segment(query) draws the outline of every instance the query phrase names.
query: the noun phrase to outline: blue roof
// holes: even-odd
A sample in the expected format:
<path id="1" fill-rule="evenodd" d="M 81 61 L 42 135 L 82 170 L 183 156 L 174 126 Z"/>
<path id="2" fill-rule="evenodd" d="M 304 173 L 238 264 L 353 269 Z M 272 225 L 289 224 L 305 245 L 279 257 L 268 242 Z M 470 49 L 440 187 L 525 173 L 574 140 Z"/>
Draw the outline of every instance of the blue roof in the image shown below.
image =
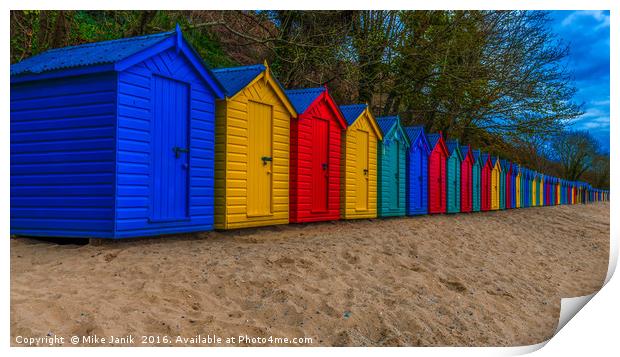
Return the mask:
<path id="1" fill-rule="evenodd" d="M 430 146 L 431 151 L 437 144 L 440 138 L 440 134 L 427 134 L 427 140 Z"/>
<path id="2" fill-rule="evenodd" d="M 404 128 L 405 131 L 408 136 L 412 146 L 416 140 L 424 131 L 424 127 L 422 126 L 409 126 Z"/>
<path id="3" fill-rule="evenodd" d="M 451 140 L 446 141 L 446 146 L 450 155 L 452 155 L 453 154 L 455 150 L 459 149 L 460 147 L 458 143 L 458 140 L 453 139 Z"/>
<path id="4" fill-rule="evenodd" d="M 468 146 L 463 146 L 465 145 L 461 146 L 460 147 L 461 154 L 463 158 L 466 158 L 468 153 L 470 149 L 470 147 Z"/>
<path id="5" fill-rule="evenodd" d="M 242 66 L 225 68 L 213 69 L 211 71 L 226 91 L 226 95 L 230 97 L 234 95 L 244 88 L 258 76 L 267 69 L 264 64 L 257 64 L 256 65 Z"/>
<path id="6" fill-rule="evenodd" d="M 399 116 L 387 116 L 385 117 L 380 117 L 376 119 L 377 123 L 382 131 L 383 135 L 387 135 L 393 127 L 397 124 L 399 120 Z"/>
<path id="7" fill-rule="evenodd" d="M 482 153 L 481 155 L 481 159 L 483 164 L 487 164 L 486 163 L 489 159 L 490 155 L 486 153 Z"/>
<path id="8" fill-rule="evenodd" d="M 367 105 L 365 104 L 354 104 L 350 105 L 344 105 L 339 107 L 349 126 L 352 125 L 367 107 Z"/>
<path id="9" fill-rule="evenodd" d="M 304 113 L 307 109 L 322 93 L 326 91 L 326 87 L 319 87 L 317 88 L 309 88 L 286 90 L 285 92 L 295 109 L 299 113 Z"/>
<path id="10" fill-rule="evenodd" d="M 481 160 L 481 151 L 479 150 L 472 150 L 472 154 L 474 158 L 475 161 L 479 160 L 480 158 Z"/>
<path id="11" fill-rule="evenodd" d="M 129 57 L 175 35 L 175 31 L 161 33 L 136 37 L 91 43 L 80 45 L 48 50 L 38 55 L 25 59 L 18 63 L 11 65 L 10 72 L 11 76 L 30 73 L 40 73 L 71 68 L 114 63 Z"/>

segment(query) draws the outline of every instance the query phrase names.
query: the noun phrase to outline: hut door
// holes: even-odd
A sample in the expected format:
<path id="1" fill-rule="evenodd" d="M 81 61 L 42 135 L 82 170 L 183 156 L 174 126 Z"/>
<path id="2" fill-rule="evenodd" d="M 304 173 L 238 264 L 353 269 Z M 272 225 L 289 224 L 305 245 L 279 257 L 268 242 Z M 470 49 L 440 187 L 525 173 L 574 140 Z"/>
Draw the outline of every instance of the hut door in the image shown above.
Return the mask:
<path id="1" fill-rule="evenodd" d="M 424 162 L 425 158 L 424 159 L 423 147 L 419 143 L 418 148 L 416 155 L 417 171 L 415 177 L 417 177 L 417 192 L 418 192 L 416 205 L 415 209 L 421 209 L 425 206 L 424 201 L 429 198 L 423 195 L 425 187 L 425 182 L 424 178 L 425 170 Z"/>
<path id="2" fill-rule="evenodd" d="M 364 211 L 368 209 L 369 174 L 369 159 L 368 154 L 369 134 L 367 131 L 357 130 L 356 135 L 357 135 L 356 142 L 357 146 L 356 159 L 357 170 L 356 175 L 357 186 L 356 199 L 356 210 L 360 211 Z"/>
<path id="3" fill-rule="evenodd" d="M 151 221 L 172 220 L 186 219 L 188 215 L 188 187 L 189 153 L 188 128 L 189 89 L 187 84 L 174 80 L 157 76 L 153 76 L 153 134 L 152 145 L 153 155 L 152 168 Z"/>
<path id="4" fill-rule="evenodd" d="M 247 216 L 262 216 L 271 214 L 272 198 L 272 172 L 273 168 L 272 149 L 272 107 L 265 104 L 252 101 L 248 101 L 248 163 L 247 186 Z"/>
<path id="5" fill-rule="evenodd" d="M 440 209 L 439 204 L 441 196 L 440 186 L 441 186 L 440 179 L 441 181 L 440 160 L 438 151 L 433 151 L 430 156 L 429 165 L 430 165 L 429 176 L 429 212 L 436 213 Z"/>
<path id="6" fill-rule="evenodd" d="M 397 209 L 401 207 L 400 198 L 400 149 L 400 142 L 396 140 L 394 142 L 394 156 L 393 154 L 394 160 L 394 194 L 396 206 L 394 207 Z"/>
<path id="7" fill-rule="evenodd" d="M 312 196 L 312 212 L 323 212 L 328 210 L 328 191 L 329 169 L 328 165 L 329 161 L 328 149 L 329 141 L 329 121 L 318 118 L 314 118 L 313 123 L 313 135 L 314 141 L 313 152 L 312 173 L 313 177 L 312 182 L 313 187 Z"/>

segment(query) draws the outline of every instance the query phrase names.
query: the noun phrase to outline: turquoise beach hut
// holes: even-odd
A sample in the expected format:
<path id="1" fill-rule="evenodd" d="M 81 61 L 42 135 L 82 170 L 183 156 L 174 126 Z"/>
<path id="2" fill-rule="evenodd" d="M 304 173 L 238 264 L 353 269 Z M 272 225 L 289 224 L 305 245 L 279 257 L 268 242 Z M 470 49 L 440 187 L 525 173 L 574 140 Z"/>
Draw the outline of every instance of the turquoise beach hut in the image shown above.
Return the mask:
<path id="1" fill-rule="evenodd" d="M 461 175 L 461 165 L 463 158 L 458 140 L 449 140 L 445 143 L 448 150 L 448 158 L 446 162 L 447 169 L 446 170 L 446 213 L 460 213 Z"/>
<path id="2" fill-rule="evenodd" d="M 378 217 L 399 216 L 404 216 L 406 213 L 406 155 L 410 145 L 409 139 L 402 126 L 398 116 L 392 116 L 377 118 L 377 122 L 383 133 L 383 140 L 378 143 Z"/>
<path id="3" fill-rule="evenodd" d="M 480 150 L 472 150 L 474 161 L 472 168 L 472 211 L 479 212 L 481 208 L 481 193 L 480 189 L 481 177 L 481 168 L 483 164 Z"/>

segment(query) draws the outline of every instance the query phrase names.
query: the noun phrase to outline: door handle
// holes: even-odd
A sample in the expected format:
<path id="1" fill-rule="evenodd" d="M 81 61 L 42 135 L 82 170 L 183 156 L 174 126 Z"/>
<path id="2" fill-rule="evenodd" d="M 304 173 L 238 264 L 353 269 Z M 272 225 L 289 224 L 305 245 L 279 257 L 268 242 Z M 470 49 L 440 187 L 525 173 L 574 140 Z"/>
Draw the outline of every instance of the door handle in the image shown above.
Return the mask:
<path id="1" fill-rule="evenodd" d="M 264 156 L 262 157 L 261 158 L 262 162 L 263 160 L 263 165 L 267 165 L 267 162 L 271 162 L 273 161 L 272 157 Z"/>
<path id="2" fill-rule="evenodd" d="M 364 175 L 368 175 L 368 169 L 364 169 L 364 171 L 363 169 Z"/>
<path id="3" fill-rule="evenodd" d="M 183 148 L 175 146 L 175 147 L 172 148 L 173 153 L 174 151 L 175 157 L 176 158 L 180 158 L 180 154 L 183 153 L 189 153 L 189 149 L 187 148 Z"/>
<path id="4" fill-rule="evenodd" d="M 322 165 L 322 169 L 325 170 L 327 170 L 328 166 L 328 164 L 327 163 L 323 163 Z"/>

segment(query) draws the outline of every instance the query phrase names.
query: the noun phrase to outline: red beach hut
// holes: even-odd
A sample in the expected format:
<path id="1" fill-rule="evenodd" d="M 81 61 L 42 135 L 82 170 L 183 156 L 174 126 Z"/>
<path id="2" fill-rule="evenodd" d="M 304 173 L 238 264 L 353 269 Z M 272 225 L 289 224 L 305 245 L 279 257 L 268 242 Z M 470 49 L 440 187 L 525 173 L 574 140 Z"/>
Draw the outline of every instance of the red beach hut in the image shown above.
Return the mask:
<path id="1" fill-rule="evenodd" d="M 481 211 L 487 211 L 491 209 L 491 173 L 492 169 L 491 158 L 489 154 L 483 153 L 481 156 L 482 165 L 481 168 L 481 175 L 480 194 L 481 198 L 480 205 Z"/>
<path id="2" fill-rule="evenodd" d="M 431 134 L 427 135 L 427 141 L 431 149 L 428 164 L 429 166 L 428 185 L 429 202 L 428 207 L 429 213 L 446 213 L 446 162 L 448 154 L 448 151 L 441 133 L 438 134 Z"/>
<path id="3" fill-rule="evenodd" d="M 460 184 L 461 192 L 461 202 L 460 206 L 461 212 L 471 212 L 473 204 L 472 194 L 473 186 L 473 174 L 472 169 L 474 162 L 472 151 L 470 146 L 461 146 L 461 152 L 463 157 L 463 161 L 461 163 L 461 186 Z"/>
<path id="4" fill-rule="evenodd" d="M 286 90 L 286 94 L 298 114 L 298 118 L 291 118 L 290 133 L 290 210 L 289 221 L 294 223 L 333 220 L 338 220 L 340 216 L 340 176 L 341 142 L 342 133 L 346 128 L 346 121 L 338 106 L 328 92 L 326 87 Z"/>

